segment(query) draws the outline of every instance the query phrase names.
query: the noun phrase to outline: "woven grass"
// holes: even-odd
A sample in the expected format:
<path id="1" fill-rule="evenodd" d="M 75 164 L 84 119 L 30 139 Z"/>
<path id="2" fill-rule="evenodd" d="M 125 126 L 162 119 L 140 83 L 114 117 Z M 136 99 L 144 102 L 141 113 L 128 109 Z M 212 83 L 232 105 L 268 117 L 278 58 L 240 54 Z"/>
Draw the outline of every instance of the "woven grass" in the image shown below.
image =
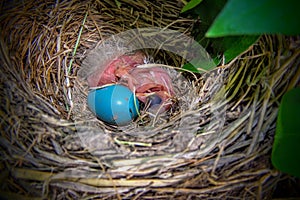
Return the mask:
<path id="1" fill-rule="evenodd" d="M 1 26 L 1 90 L 1 137 L 0 141 L 1 153 L 1 196 L 10 199 L 175 199 L 266 199 L 270 198 L 278 182 L 286 177 L 271 167 L 270 156 L 274 134 L 278 106 L 283 93 L 299 84 L 299 48 L 299 37 L 270 36 L 262 36 L 258 42 L 228 65 L 223 65 L 200 76 L 186 76 L 196 96 L 187 96 L 186 101 L 192 101 L 186 109 L 174 112 L 170 119 L 158 125 L 136 129 L 132 127 L 122 128 L 107 126 L 96 120 L 86 107 L 86 88 L 83 81 L 77 78 L 77 73 L 86 54 L 104 39 L 112 35 L 132 28 L 153 27 L 169 28 L 189 35 L 194 21 L 179 17 L 181 4 L 177 2 L 153 1 L 67 1 L 59 3 L 35 0 L 13 6 L 2 5 Z M 156 58 L 166 64 L 179 67 L 183 59 L 163 51 Z M 74 51 L 78 37 L 80 42 L 76 51 Z M 81 109 L 83 115 L 79 117 L 77 107 Z M 226 118 L 220 118 L 217 113 L 223 113 Z M 84 28 L 79 38 L 80 27 Z"/>

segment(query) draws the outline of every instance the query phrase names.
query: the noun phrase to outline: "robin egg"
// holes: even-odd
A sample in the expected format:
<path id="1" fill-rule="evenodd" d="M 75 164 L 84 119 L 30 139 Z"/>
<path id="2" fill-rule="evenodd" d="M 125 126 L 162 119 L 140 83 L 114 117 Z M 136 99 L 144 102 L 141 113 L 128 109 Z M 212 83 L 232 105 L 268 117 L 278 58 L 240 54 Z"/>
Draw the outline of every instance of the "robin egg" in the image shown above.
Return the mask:
<path id="1" fill-rule="evenodd" d="M 121 85 L 116 84 L 114 85 L 110 85 L 103 87 L 91 90 L 88 94 L 88 105 L 91 111 L 101 120 L 107 123 L 114 125 L 126 125 L 133 121 L 138 115 L 139 103 L 135 97 L 133 93 L 128 87 Z"/>

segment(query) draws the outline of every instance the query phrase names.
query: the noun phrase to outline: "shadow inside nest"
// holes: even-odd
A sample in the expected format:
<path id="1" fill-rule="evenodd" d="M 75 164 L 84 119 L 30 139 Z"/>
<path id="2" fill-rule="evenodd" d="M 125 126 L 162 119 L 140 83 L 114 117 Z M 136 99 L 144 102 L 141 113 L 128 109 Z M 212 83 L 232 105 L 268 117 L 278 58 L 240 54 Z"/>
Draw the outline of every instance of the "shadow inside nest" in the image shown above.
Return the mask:
<path id="1" fill-rule="evenodd" d="M 224 125 L 226 108 L 224 90 L 224 84 L 228 73 L 226 69 L 218 69 L 201 75 L 197 75 L 197 79 L 189 80 L 175 69 L 166 69 L 170 75 L 175 89 L 175 101 L 170 110 L 160 114 L 154 115 L 145 111 L 140 111 L 145 114 L 139 117 L 133 122 L 126 126 L 114 126 L 104 123 L 95 116 L 89 109 L 86 102 L 88 87 L 85 83 L 79 80 L 75 85 L 73 94 L 75 98 L 74 103 L 73 116 L 76 123 L 76 130 L 81 142 L 82 148 L 86 149 L 96 156 L 104 160 L 112 160 L 118 157 L 132 157 L 155 156 L 163 155 L 171 153 L 192 152 L 201 149 L 202 144 L 218 136 Z"/>
<path id="2" fill-rule="evenodd" d="M 210 67 L 214 65 L 208 54 L 200 45 L 190 38 L 176 31 L 152 28 L 133 29 L 108 38 L 97 45 L 87 53 L 78 74 L 78 79 L 74 85 L 73 96 L 74 106 L 72 110 L 72 114 L 81 143 L 82 148 L 104 159 L 111 156 L 105 152 L 110 151 L 117 156 L 131 156 L 135 157 L 163 155 L 167 153 L 191 152 L 201 149 L 202 144 L 218 137 L 225 123 L 226 102 L 225 87 L 224 83 L 228 74 L 226 68 L 218 68 L 212 71 L 200 74 L 196 74 L 181 67 L 184 63 L 188 61 L 197 66 Z M 162 103 L 157 112 L 150 112 L 146 103 L 142 103 L 139 115 L 135 121 L 126 126 L 114 126 L 103 122 L 93 115 L 86 102 L 90 87 L 95 87 L 99 83 L 103 84 L 119 82 L 123 85 L 125 79 L 116 80 L 114 76 L 107 81 L 101 77 L 110 77 L 125 67 L 130 59 L 138 60 L 140 55 L 145 55 L 143 63 L 138 63 L 133 70 L 140 69 L 150 73 L 143 76 L 150 77 L 158 68 L 168 74 L 172 85 L 173 97 Z M 171 103 L 171 107 L 160 113 L 160 108 L 166 108 L 164 103 Z M 120 61 L 122 65 L 110 70 L 109 66 L 115 67 Z M 128 59 L 125 63 L 119 58 Z M 159 80 L 155 77 L 152 84 Z M 124 77 L 131 77 L 125 73 Z M 164 78 L 162 84 L 167 82 Z M 131 38 L 136 38 L 133 42 Z M 140 49 L 144 53 L 139 53 Z"/>

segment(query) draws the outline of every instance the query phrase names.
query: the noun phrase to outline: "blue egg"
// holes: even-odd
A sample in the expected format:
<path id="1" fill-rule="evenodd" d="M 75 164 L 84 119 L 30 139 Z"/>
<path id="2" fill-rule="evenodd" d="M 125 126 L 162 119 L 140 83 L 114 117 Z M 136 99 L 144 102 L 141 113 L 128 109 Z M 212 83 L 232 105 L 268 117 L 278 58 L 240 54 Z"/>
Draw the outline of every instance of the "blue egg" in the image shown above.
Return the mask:
<path id="1" fill-rule="evenodd" d="M 120 126 L 129 124 L 131 122 L 138 116 L 139 102 L 134 96 L 133 92 L 129 88 L 125 86 L 116 84 L 117 85 L 111 85 L 89 91 L 88 96 L 88 105 L 92 112 L 101 120 L 107 123 Z"/>

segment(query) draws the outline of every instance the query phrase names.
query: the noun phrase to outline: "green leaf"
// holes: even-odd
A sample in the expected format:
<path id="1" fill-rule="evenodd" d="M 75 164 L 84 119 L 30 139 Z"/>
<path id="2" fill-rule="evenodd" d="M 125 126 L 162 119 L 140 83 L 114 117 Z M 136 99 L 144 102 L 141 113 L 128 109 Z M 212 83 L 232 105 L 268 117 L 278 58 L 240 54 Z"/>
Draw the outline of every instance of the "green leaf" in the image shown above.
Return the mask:
<path id="1" fill-rule="evenodd" d="M 216 66 L 213 60 L 203 60 L 201 59 L 199 60 L 194 59 L 190 62 L 185 64 L 182 68 L 191 72 L 198 73 L 202 73 L 208 71 L 209 71 L 215 68 Z"/>
<path id="2" fill-rule="evenodd" d="M 195 40 L 199 42 L 210 54 L 213 57 L 216 64 L 219 64 L 224 54 L 225 64 L 229 62 L 237 56 L 249 48 L 252 44 L 256 42 L 259 36 L 236 36 L 220 38 L 206 38 L 205 35 L 208 29 L 215 19 L 226 3 L 226 0 L 206 0 L 201 3 L 191 10 L 189 10 L 189 13 L 200 18 L 200 22 L 195 24 L 192 33 L 195 38 Z"/>
<path id="3" fill-rule="evenodd" d="M 229 0 L 221 12 L 217 17 L 212 25 L 206 34 L 206 37 L 219 37 L 232 35 L 251 34 L 278 34 L 295 35 L 300 34 L 300 23 L 299 0 L 289 0 L 285 1 L 281 0 L 258 0 L 254 1 L 244 0 Z"/>
<path id="4" fill-rule="evenodd" d="M 182 14 L 184 16 L 190 15 L 195 18 L 199 18 L 200 23 L 195 25 L 199 27 L 195 27 L 197 30 L 203 32 L 203 36 L 211 25 L 217 16 L 221 11 L 225 5 L 227 1 L 228 0 L 207 0 L 203 1 L 195 7 Z"/>
<path id="5" fill-rule="evenodd" d="M 181 11 L 181 13 L 185 12 L 189 10 L 190 10 L 195 7 L 203 1 L 201 0 L 192 0 L 184 6 Z"/>
<path id="6" fill-rule="evenodd" d="M 258 40 L 260 36 L 258 35 L 251 35 L 249 36 L 246 35 L 242 36 L 230 36 L 218 38 L 208 38 L 204 41 L 210 44 L 205 46 L 207 50 L 214 59 L 214 63 L 219 64 L 221 60 L 222 59 L 226 59 L 222 61 L 226 64 L 228 63 L 245 51 Z M 203 47 L 206 44 L 202 44 Z"/>
<path id="7" fill-rule="evenodd" d="M 225 60 L 225 64 L 231 61 L 236 57 L 245 51 L 258 40 L 259 36 L 230 36 L 226 37 L 220 38 L 217 40 L 213 40 L 213 44 L 216 49 L 220 53 L 225 52 L 223 53 Z"/>
<path id="8" fill-rule="evenodd" d="M 183 65 L 182 68 L 191 72 L 195 73 L 199 73 L 199 72 L 195 66 L 190 63 L 187 63 Z"/>
<path id="9" fill-rule="evenodd" d="M 282 171 L 298 177 L 300 178 L 300 88 L 295 88 L 284 94 L 279 108 L 277 121 L 276 126 L 276 130 L 274 142 L 272 152 L 272 157 L 271 157 L 273 165 L 278 169 Z"/>
<path id="10" fill-rule="evenodd" d="M 195 17 L 199 17 L 200 21 L 194 25 L 193 29 L 192 34 L 195 38 L 195 40 L 199 42 L 209 53 L 213 57 L 216 64 L 219 64 L 224 57 L 225 64 L 229 62 L 237 56 L 244 52 L 246 50 L 253 44 L 254 44 L 260 36 L 234 36 L 219 38 L 206 38 L 205 34 L 210 26 L 224 7 L 227 1 L 228 0 L 206 0 L 192 9 L 187 12 L 188 13 Z M 190 70 L 193 71 L 193 69 Z"/>

